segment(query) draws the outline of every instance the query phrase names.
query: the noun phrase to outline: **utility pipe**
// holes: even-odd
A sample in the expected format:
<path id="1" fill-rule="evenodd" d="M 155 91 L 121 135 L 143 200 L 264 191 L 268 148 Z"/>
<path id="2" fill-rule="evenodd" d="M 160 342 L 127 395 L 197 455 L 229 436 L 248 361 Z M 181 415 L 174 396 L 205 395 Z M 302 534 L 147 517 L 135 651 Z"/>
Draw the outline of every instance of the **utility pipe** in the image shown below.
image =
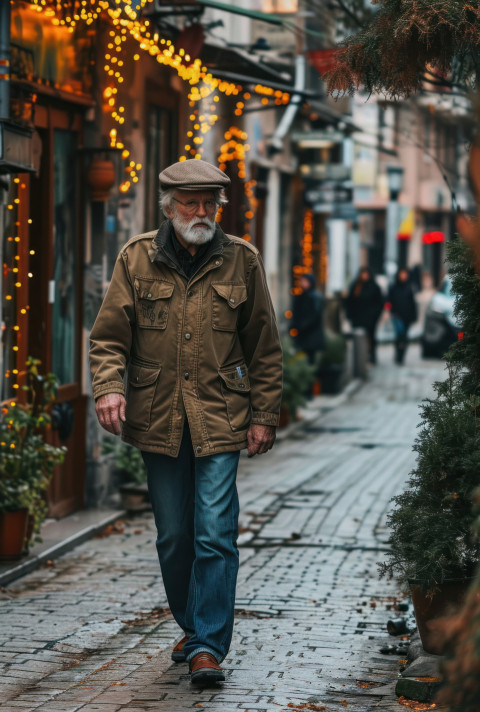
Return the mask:
<path id="1" fill-rule="evenodd" d="M 272 137 L 269 142 L 269 145 L 278 151 L 282 151 L 282 142 L 289 131 L 299 107 L 302 103 L 302 96 L 305 89 L 306 77 L 306 61 L 304 53 L 296 54 L 295 63 L 295 81 L 291 100 L 284 113 Z"/>
<path id="2" fill-rule="evenodd" d="M 0 0 L 0 120 L 9 118 L 10 114 L 10 15 L 11 11 L 10 4 L 10 0 Z"/>

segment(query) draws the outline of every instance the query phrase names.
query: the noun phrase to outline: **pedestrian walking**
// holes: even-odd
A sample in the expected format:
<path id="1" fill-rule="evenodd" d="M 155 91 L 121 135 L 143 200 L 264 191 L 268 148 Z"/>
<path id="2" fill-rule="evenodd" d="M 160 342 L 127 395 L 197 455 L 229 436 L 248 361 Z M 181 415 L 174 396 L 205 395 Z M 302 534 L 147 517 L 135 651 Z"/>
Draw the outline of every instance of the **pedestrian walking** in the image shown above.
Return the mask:
<path id="1" fill-rule="evenodd" d="M 376 328 L 384 306 L 384 301 L 380 287 L 375 281 L 369 269 L 365 267 L 361 269 L 357 278 L 351 285 L 348 296 L 346 300 L 346 314 L 348 319 L 351 323 L 353 328 L 364 328 L 367 334 L 369 349 L 369 359 L 372 364 L 376 364 Z"/>
<path id="2" fill-rule="evenodd" d="M 281 401 L 282 357 L 277 325 L 258 250 L 243 239 L 224 234 L 215 219 L 219 206 L 226 202 L 224 190 L 231 182 L 224 172 L 202 160 L 193 159 L 173 164 L 160 173 L 161 205 L 166 219 L 157 231 L 133 237 L 120 251 L 107 293 L 92 330 L 90 355 L 93 389 L 99 422 L 105 429 L 140 449 L 147 467 L 149 492 L 158 535 L 156 544 L 169 606 L 184 635 L 171 654 L 174 662 L 189 661 L 192 683 L 205 684 L 225 679 L 220 664 L 228 651 L 232 637 L 238 558 L 238 503 L 236 476 L 240 450 L 247 447 L 249 456 L 263 454 L 273 446 Z"/>
<path id="3" fill-rule="evenodd" d="M 299 283 L 302 292 L 294 297 L 292 309 L 292 325 L 295 335 L 294 340 L 297 348 L 305 353 L 310 364 L 314 365 L 319 351 L 325 349 L 325 340 L 323 320 L 324 316 L 324 297 L 316 288 L 315 275 L 308 273 L 301 276 Z M 313 384 L 308 395 L 312 396 Z"/>
<path id="4" fill-rule="evenodd" d="M 397 274 L 396 281 L 390 288 L 388 298 L 395 336 L 395 362 L 400 365 L 403 364 L 408 344 L 408 329 L 416 320 L 418 315 L 418 311 L 413 289 L 409 277 L 409 272 L 405 269 L 400 269 Z"/>

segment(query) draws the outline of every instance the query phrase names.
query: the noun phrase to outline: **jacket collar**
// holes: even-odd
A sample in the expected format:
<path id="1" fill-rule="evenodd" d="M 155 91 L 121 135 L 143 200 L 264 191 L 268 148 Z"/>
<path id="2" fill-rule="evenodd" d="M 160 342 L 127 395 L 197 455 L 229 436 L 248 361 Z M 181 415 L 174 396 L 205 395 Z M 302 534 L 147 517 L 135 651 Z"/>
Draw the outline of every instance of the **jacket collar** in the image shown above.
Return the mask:
<path id="1" fill-rule="evenodd" d="M 174 228 L 170 220 L 164 220 L 152 241 L 151 246 L 148 252 L 151 262 L 160 261 L 178 269 L 175 252 L 172 249 L 169 238 L 170 230 Z M 222 254 L 226 245 L 228 245 L 231 241 L 225 234 L 218 224 L 213 237 L 209 244 L 209 248 L 206 253 L 202 262 L 205 263 L 214 255 Z"/>

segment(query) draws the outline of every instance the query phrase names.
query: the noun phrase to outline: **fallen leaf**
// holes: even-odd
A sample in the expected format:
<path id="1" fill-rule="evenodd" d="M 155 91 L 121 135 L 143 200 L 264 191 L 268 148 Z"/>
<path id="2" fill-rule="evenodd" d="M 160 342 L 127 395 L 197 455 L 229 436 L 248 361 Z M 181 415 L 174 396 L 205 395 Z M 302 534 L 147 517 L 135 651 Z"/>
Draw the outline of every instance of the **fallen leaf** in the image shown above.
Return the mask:
<path id="1" fill-rule="evenodd" d="M 429 704 L 431 703 L 423 703 L 413 700 L 409 700 L 402 696 L 402 697 L 398 698 L 397 702 L 404 706 L 409 708 L 413 710 L 422 711 L 436 709 L 437 705 L 435 703 Z"/>
<path id="2" fill-rule="evenodd" d="M 112 535 L 118 535 L 124 533 L 124 522 L 118 521 L 113 524 L 108 525 L 106 528 L 96 534 L 94 538 L 104 538 L 108 537 Z"/>

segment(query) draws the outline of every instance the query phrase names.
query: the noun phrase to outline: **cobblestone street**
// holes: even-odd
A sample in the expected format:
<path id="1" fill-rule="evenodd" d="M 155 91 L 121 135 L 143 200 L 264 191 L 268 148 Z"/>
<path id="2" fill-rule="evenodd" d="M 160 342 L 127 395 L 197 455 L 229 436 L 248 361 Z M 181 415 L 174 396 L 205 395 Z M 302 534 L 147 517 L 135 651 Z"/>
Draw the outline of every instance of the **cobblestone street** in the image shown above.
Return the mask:
<path id="1" fill-rule="evenodd" d="M 416 345 L 410 348 L 405 368 L 394 368 L 391 347 L 380 348 L 381 364 L 371 371 L 369 380 L 350 401 L 339 404 L 277 444 L 272 452 L 260 458 L 241 458 L 239 478 L 241 509 L 240 565 L 235 629 L 231 652 L 225 661 L 226 683 L 214 689 L 198 690 L 190 686 L 187 665 L 170 663 L 171 646 L 181 635 L 166 606 L 154 544 L 155 536 L 151 514 L 144 513 L 118 523 L 109 536 L 93 539 L 0 591 L 0 708 L 6 712 L 33 710 L 103 712 L 155 710 L 173 712 L 195 708 L 225 712 L 287 712 L 291 709 L 364 712 L 402 710 L 393 693 L 399 667 L 398 657 L 383 655 L 378 650 L 389 640 L 385 628 L 397 590 L 394 583 L 378 579 L 377 562 L 383 559 L 388 533 L 384 524 L 391 497 L 400 490 L 415 460 L 412 446 L 419 420 L 418 402 L 431 393 L 431 383 L 442 376 L 442 362 L 421 362 Z"/>

